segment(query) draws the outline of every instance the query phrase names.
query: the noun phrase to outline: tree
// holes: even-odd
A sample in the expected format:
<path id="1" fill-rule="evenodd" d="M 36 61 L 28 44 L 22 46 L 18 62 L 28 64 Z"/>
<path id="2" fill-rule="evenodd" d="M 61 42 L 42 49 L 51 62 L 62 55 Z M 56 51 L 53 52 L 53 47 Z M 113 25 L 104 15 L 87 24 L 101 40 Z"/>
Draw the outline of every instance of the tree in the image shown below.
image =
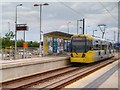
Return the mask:
<path id="1" fill-rule="evenodd" d="M 14 38 L 15 34 L 11 31 L 10 32 L 5 34 L 6 37 L 5 38 L 9 39 L 9 40 Z"/>
<path id="2" fill-rule="evenodd" d="M 10 40 L 6 38 L 3 38 L 2 41 L 2 48 L 5 48 L 10 46 Z"/>

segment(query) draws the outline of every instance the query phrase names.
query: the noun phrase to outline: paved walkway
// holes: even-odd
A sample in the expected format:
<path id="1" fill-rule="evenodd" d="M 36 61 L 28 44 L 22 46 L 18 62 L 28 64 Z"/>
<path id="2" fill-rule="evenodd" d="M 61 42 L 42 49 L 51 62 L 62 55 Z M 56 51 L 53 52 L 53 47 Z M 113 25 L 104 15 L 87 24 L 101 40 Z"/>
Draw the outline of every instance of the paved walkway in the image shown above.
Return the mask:
<path id="1" fill-rule="evenodd" d="M 75 82 L 70 85 L 69 85 L 64 88 L 85 88 L 83 90 L 86 88 L 118 88 L 118 70 L 120 67 L 120 60 L 115 62 L 97 71 L 87 76 L 86 77 L 79 80 Z M 118 61 L 119 63 L 118 65 Z M 117 66 L 119 65 L 119 67 Z"/>
<path id="2" fill-rule="evenodd" d="M 23 59 L 19 59 L 13 60 L 15 59 L 11 60 L 0 60 L 0 63 L 6 63 L 19 62 L 31 60 L 49 60 L 55 58 L 53 59 L 57 58 L 61 58 L 70 57 L 67 55 L 68 56 L 62 55 L 58 56 L 50 55 L 49 56 L 41 57 L 28 58 Z"/>

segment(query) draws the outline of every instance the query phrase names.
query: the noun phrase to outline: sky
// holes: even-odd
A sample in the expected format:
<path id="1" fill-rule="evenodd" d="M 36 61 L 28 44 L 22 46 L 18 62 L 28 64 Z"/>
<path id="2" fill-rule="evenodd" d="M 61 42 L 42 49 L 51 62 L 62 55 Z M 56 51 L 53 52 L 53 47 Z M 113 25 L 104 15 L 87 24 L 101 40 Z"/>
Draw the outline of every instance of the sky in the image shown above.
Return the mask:
<path id="1" fill-rule="evenodd" d="M 15 32 L 15 12 L 16 6 L 22 3 L 22 5 L 21 7 L 17 7 L 17 20 L 18 24 L 27 24 L 30 30 L 26 31 L 26 41 L 39 41 L 40 27 L 39 7 L 34 7 L 34 4 L 42 3 L 42 4 L 47 2 L 49 4 L 48 6 L 42 6 L 42 28 L 43 34 L 46 33 L 54 31 L 59 31 L 67 33 L 68 31 L 68 22 L 72 22 L 69 24 L 69 28 L 70 34 L 76 34 L 77 32 L 77 20 L 81 20 L 81 19 L 85 18 L 85 34 L 87 31 L 87 34 L 91 35 L 93 34 L 93 30 L 98 30 L 96 31 L 95 32 L 95 36 L 101 37 L 102 35 L 102 33 L 99 27 L 97 26 L 100 24 L 105 24 L 106 26 L 106 36 L 105 34 L 106 39 L 114 40 L 114 31 L 116 32 L 115 35 L 117 41 L 118 23 L 118 0 L 110 2 L 103 2 L 99 0 L 98 0 L 94 2 L 82 2 L 78 1 L 72 2 L 57 1 L 59 0 L 48 2 L 48 0 L 45 0 L 46 2 L 16 2 L 12 1 L 2 2 L 0 3 L 0 7 L 2 7 L 2 10 L 0 14 L 0 19 L 2 22 L 2 24 L 0 24 L 1 29 L 2 37 L 4 37 L 5 33 L 9 32 L 9 24 L 10 26 L 10 30 L 14 32 Z M 17 39 L 23 39 L 23 31 L 18 31 L 17 34 Z M 81 28 L 79 28 L 79 34 L 83 33 L 82 32 Z M 79 22 L 79 27 L 83 26 L 82 25 L 82 22 Z M 7 23 L 9 22 L 10 24 Z"/>

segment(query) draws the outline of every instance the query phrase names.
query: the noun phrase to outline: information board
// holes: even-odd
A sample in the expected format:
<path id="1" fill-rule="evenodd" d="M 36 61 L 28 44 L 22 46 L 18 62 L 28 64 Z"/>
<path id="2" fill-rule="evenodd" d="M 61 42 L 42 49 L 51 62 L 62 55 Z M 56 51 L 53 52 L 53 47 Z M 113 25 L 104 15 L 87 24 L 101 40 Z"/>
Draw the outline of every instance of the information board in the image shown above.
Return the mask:
<path id="1" fill-rule="evenodd" d="M 23 31 L 28 30 L 28 26 L 25 25 L 27 24 L 17 24 L 16 29 L 18 31 Z"/>

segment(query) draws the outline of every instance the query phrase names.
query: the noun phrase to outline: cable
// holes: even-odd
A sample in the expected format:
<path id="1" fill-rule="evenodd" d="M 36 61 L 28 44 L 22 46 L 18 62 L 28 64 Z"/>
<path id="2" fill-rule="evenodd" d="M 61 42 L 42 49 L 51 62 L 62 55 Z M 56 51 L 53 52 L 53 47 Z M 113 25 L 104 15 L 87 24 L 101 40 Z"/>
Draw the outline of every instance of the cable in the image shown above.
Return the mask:
<path id="1" fill-rule="evenodd" d="M 60 3 L 74 12 L 79 15 L 81 14 L 83 16 L 85 15 L 75 10 L 69 6 L 62 2 L 58 2 Z M 110 15 L 115 21 L 118 21 L 117 18 L 115 18 L 105 6 L 100 2 L 99 3 L 103 6 L 101 7 L 105 7 L 104 8 Z M 110 9 L 112 10 L 117 7 L 115 6 Z"/>
<path id="2" fill-rule="evenodd" d="M 109 10 L 110 11 L 111 11 L 115 9 L 118 5 L 117 3 L 117 5 L 115 4 L 116 5 Z"/>
<path id="3" fill-rule="evenodd" d="M 75 10 L 64 3 L 62 2 L 58 2 L 60 3 L 74 12 L 79 15 L 82 14 L 80 15 L 85 16 L 83 14 Z"/>
<path id="4" fill-rule="evenodd" d="M 115 21 L 117 20 L 110 12 L 102 3 L 102 2 L 99 1 L 99 2 L 103 7 L 111 16 Z"/>

